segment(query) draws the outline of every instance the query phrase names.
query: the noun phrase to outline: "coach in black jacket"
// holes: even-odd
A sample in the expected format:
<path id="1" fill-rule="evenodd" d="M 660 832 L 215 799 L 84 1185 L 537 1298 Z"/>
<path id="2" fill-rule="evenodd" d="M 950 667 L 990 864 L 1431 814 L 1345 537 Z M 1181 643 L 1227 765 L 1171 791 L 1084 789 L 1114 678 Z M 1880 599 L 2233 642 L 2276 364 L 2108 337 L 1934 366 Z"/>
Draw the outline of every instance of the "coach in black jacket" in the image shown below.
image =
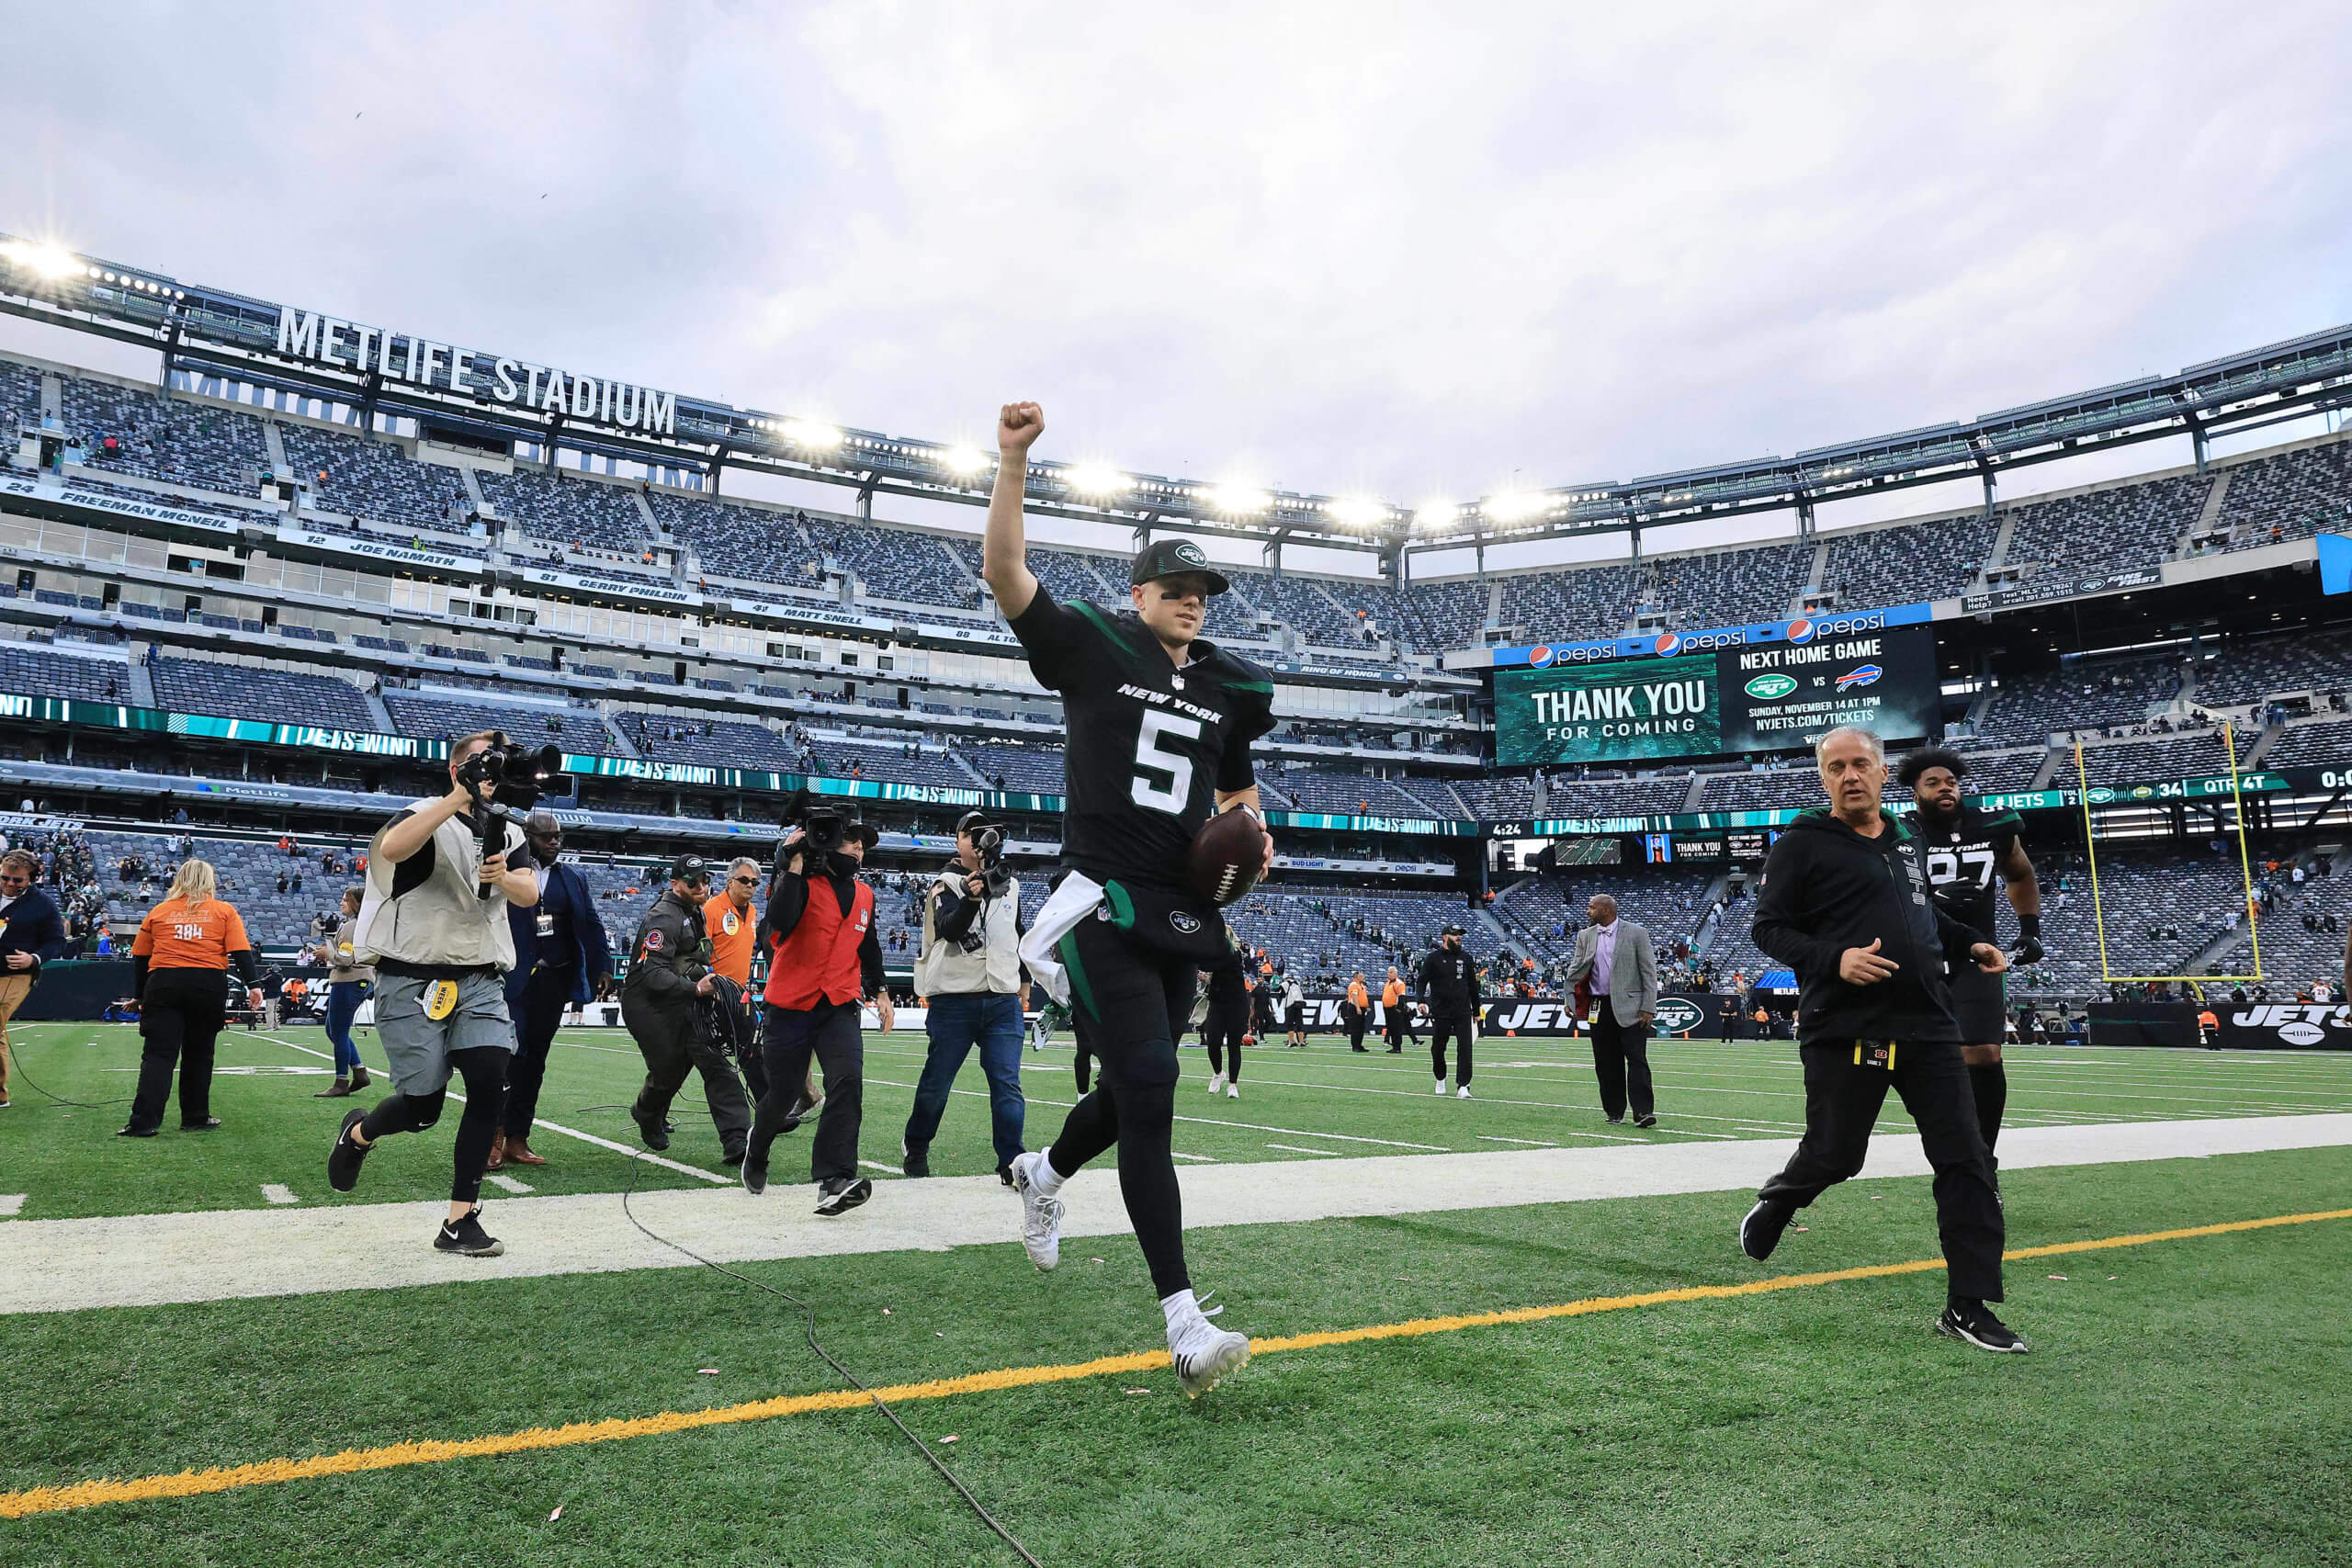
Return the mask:
<path id="1" fill-rule="evenodd" d="M 1448 1037 L 1457 1040 L 1456 1079 L 1458 1098 L 1471 1099 L 1469 1088 L 1474 1073 L 1473 1050 L 1481 999 L 1476 961 L 1461 948 L 1464 929 L 1458 923 L 1449 923 L 1442 931 L 1440 945 L 1426 957 L 1417 976 L 1419 988 L 1429 1008 L 1431 1028 L 1431 1055 L 1438 1095 L 1445 1092 Z"/>
<path id="2" fill-rule="evenodd" d="M 1815 747 L 1819 771 L 1831 805 L 1803 813 L 1770 851 L 1752 925 L 1758 947 L 1792 968 L 1801 986 L 1797 1031 L 1806 1093 L 1806 1133 L 1786 1168 L 1765 1184 L 1740 1230 L 1742 1249 L 1758 1261 L 1769 1258 L 1796 1211 L 1862 1168 L 1871 1134 L 1889 1086 L 1897 1091 L 1916 1122 L 1930 1165 L 1951 1298 L 1937 1330 L 1989 1350 L 2021 1351 L 2028 1348 L 1984 1304 L 2002 1300 L 2003 1216 L 1991 1158 L 1981 1134 L 1945 976 L 1947 962 L 1972 963 L 1989 974 L 2006 969 L 2006 956 L 1986 937 L 1950 919 L 1931 898 L 1918 840 L 1880 804 L 1886 774 L 1882 743 L 1871 731 L 1849 727 L 1831 730 Z"/>

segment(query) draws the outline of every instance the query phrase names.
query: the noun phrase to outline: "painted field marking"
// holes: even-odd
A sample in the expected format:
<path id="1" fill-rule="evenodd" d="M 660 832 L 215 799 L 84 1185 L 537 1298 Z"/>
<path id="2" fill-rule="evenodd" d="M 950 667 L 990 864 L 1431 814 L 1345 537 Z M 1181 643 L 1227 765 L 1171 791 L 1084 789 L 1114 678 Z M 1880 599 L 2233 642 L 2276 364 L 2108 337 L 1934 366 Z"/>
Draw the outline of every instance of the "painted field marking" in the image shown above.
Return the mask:
<path id="1" fill-rule="evenodd" d="M 261 1190 L 266 1201 L 273 1205 L 291 1205 L 301 1201 L 285 1184 L 266 1183 L 261 1185 Z"/>
<path id="2" fill-rule="evenodd" d="M 0 1218 L 12 1218 L 20 1214 L 28 1196 L 25 1194 L 14 1194 L 12 1195 L 0 1195 Z"/>
<path id="3" fill-rule="evenodd" d="M 1265 1146 L 1284 1151 L 1331 1157 L 1340 1157 L 1340 1151 L 1306 1147 L 1269 1142 Z"/>
<path id="4" fill-rule="evenodd" d="M 733 1185 L 740 1179 L 734 1176 L 711 1172 L 541 1118 L 534 1122 L 535 1129 L 544 1129 L 718 1185 Z M 332 1059 L 330 1054 L 273 1035 L 241 1030 L 228 1032 L 243 1034 L 309 1055 Z M 467 1097 L 449 1089 L 447 1099 L 463 1105 Z"/>
<path id="5" fill-rule="evenodd" d="M 1238 1122 L 1218 1119 L 1180 1115 L 1173 1117 L 1178 1122 L 1255 1131 L 1268 1131 L 1289 1135 L 1318 1136 L 1337 1140 L 1409 1149 L 1420 1152 L 1445 1153 L 1455 1152 L 1445 1147 L 1390 1139 Z M 869 1077 L 865 1081 L 897 1087 L 913 1089 L 915 1085 Z M 1029 1099 L 1029 1104 L 1065 1106 L 1070 1102 Z M 985 1098 L 987 1091 L 953 1089 L 952 1093 Z"/>
<path id="6" fill-rule="evenodd" d="M 1496 1142 L 1531 1146 L 1559 1147 L 1555 1142 L 1494 1135 L 1480 1134 L 1476 1136 L 1479 1141 Z"/>
<path id="7" fill-rule="evenodd" d="M 1172 1156 L 1176 1158 L 1204 1162 L 1215 1162 L 1215 1156 L 1170 1150 Z"/>
<path id="8" fill-rule="evenodd" d="M 534 1188 L 512 1177 L 498 1173 L 487 1173 L 484 1178 L 485 1182 L 509 1193 L 519 1195 L 529 1194 L 535 1191 Z"/>
<path id="9" fill-rule="evenodd" d="M 871 1160 L 860 1159 L 857 1163 L 863 1167 L 885 1172 L 896 1176 L 903 1177 L 905 1173 L 902 1168 Z"/>
<path id="10" fill-rule="evenodd" d="M 126 1503 L 208 1495 L 300 1480 L 577 1446 L 824 1411 L 866 1408 L 871 1401 L 904 1403 L 1167 1369 L 1168 1352 L 1156 1349 L 1068 1364 L 1010 1368 L 865 1392 L 842 1389 L 639 1417 L 606 1419 L 461 1439 L 418 1440 L 331 1454 L 147 1476 L 125 1481 L 100 1479 L 0 1494 L 0 1518 L 14 1518 Z M 1927 1259 L 1716 1285 L 1680 1287 L 1647 1292 L 1255 1339 L 1251 1354 L 1261 1356 L 1392 1338 L 1405 1338 L 1702 1301 L 1731 1299 L 1850 1281 L 1942 1270 L 1942 1259 Z M 2098 1251 L 2352 1218 L 2352 1209 L 2339 1209 L 2014 1249 L 2003 1255 L 2011 1261 Z"/>

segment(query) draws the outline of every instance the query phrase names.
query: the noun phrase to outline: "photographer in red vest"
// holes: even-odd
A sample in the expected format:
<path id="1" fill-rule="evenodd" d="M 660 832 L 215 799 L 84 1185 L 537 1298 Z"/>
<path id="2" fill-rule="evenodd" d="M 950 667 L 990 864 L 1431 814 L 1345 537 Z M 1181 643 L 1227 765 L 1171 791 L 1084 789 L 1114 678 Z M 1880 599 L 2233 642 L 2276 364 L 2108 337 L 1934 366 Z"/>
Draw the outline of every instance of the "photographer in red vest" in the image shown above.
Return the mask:
<path id="1" fill-rule="evenodd" d="M 760 1102 L 742 1168 L 744 1188 L 756 1195 L 765 1187 L 770 1149 L 814 1060 L 822 1069 L 825 1094 L 812 1146 L 812 1175 L 820 1190 L 816 1213 L 833 1217 L 870 1198 L 873 1184 L 857 1174 L 863 1065 L 861 1001 L 872 997 L 886 1032 L 896 1025 L 874 919 L 874 891 L 857 875 L 865 853 L 878 839 L 874 829 L 834 809 L 811 809 L 780 844 L 782 862 L 770 891 L 765 921 L 772 949 L 765 998 L 763 1055 L 769 1088 Z"/>

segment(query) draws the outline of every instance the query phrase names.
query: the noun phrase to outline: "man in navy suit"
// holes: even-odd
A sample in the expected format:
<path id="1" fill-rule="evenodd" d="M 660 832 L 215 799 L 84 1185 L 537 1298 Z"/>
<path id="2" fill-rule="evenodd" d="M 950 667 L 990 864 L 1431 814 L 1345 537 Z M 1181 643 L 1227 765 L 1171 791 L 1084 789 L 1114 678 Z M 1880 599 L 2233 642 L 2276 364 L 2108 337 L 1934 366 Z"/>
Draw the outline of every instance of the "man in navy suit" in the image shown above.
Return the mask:
<path id="1" fill-rule="evenodd" d="M 504 1114 L 503 1145 L 492 1145 L 488 1168 L 495 1170 L 506 1162 L 538 1166 L 547 1162 L 529 1148 L 528 1139 L 553 1038 L 567 1007 L 591 999 L 592 988 L 610 976 L 609 945 L 586 878 L 577 868 L 560 863 L 561 824 L 552 812 L 537 809 L 526 819 L 526 834 L 540 884 L 540 898 L 535 907 L 508 908 L 516 960 L 504 987 L 517 1040 Z"/>

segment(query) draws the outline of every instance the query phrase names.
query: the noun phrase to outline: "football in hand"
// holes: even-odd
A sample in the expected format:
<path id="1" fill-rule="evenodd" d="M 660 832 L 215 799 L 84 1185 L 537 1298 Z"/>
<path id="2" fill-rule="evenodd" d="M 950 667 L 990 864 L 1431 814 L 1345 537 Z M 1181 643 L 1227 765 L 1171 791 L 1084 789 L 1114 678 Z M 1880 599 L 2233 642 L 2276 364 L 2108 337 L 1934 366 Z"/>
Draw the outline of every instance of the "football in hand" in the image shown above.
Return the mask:
<path id="1" fill-rule="evenodd" d="M 1218 908 L 1227 906 L 1247 896 L 1257 884 L 1264 860 L 1267 832 L 1250 811 L 1238 807 L 1211 817 L 1197 832 L 1188 851 L 1188 880 L 1193 892 Z"/>

